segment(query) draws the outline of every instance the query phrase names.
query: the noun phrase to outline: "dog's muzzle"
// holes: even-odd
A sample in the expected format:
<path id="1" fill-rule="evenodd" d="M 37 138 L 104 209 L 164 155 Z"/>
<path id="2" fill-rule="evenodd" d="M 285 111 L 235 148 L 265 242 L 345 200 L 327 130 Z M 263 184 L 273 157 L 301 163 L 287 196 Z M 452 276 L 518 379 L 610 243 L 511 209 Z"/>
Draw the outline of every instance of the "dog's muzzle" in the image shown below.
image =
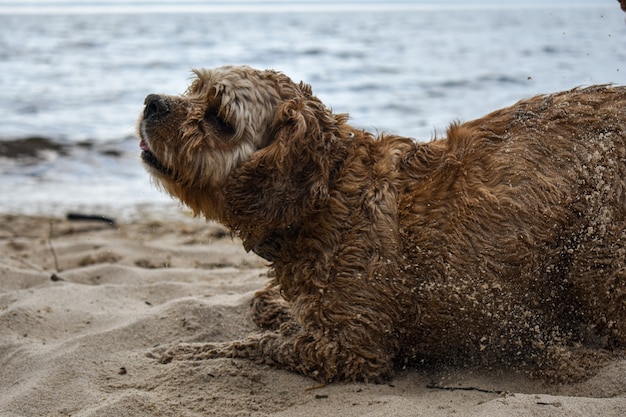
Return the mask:
<path id="1" fill-rule="evenodd" d="M 162 163 L 153 152 L 150 146 L 149 136 L 147 132 L 149 125 L 157 123 L 170 112 L 170 107 L 165 98 L 157 94 L 149 94 L 144 101 L 145 106 L 142 120 L 139 128 L 141 156 L 144 163 L 148 166 L 165 175 L 171 175 L 171 170 Z"/>

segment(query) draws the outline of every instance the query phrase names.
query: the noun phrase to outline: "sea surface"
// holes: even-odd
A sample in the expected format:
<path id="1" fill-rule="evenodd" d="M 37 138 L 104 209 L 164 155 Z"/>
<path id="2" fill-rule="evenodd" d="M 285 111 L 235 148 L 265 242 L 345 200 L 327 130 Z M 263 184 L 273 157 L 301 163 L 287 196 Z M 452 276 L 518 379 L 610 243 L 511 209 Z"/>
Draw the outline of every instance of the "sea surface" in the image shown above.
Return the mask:
<path id="1" fill-rule="evenodd" d="M 295 80 L 312 84 L 314 93 L 336 112 L 350 112 L 353 124 L 374 132 L 391 132 L 427 141 L 455 120 L 469 120 L 532 95 L 599 83 L 626 83 L 626 27 L 623 14 L 616 0 L 511 2 L 497 1 L 408 1 L 390 2 L 322 1 L 318 2 L 254 1 L 224 2 L 212 1 L 0 1 L 0 212 L 51 213 L 103 210 L 114 212 L 176 204 L 152 185 L 140 162 L 135 126 L 147 93 L 181 94 L 190 82 L 192 68 L 239 64 L 282 71 Z"/>

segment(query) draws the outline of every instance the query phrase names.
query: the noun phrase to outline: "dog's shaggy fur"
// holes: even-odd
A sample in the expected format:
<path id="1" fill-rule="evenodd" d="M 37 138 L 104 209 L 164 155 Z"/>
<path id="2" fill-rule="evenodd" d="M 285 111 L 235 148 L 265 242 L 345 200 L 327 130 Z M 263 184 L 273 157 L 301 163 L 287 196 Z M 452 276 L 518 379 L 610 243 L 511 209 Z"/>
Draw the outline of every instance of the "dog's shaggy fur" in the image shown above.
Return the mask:
<path id="1" fill-rule="evenodd" d="M 390 134 L 377 137 L 348 125 L 346 115 L 333 113 L 314 96 L 308 84 L 297 84 L 281 73 L 238 66 L 195 71 L 197 77 L 183 96 L 149 95 L 138 127 L 145 165 L 164 189 L 207 218 L 217 220 L 242 239 L 245 247 L 272 262 L 274 277 L 270 287 L 258 293 L 253 303 L 255 321 L 268 330 L 234 343 L 180 345 L 163 354 L 162 361 L 222 357 L 248 358 L 306 374 L 322 381 L 351 380 L 378 381 L 388 376 L 394 367 L 414 363 L 446 363 L 512 367 L 549 379 L 568 380 L 587 377 L 608 353 L 626 347 L 626 87 L 596 86 L 531 98 L 471 122 L 452 124 L 446 137 L 423 143 Z"/>

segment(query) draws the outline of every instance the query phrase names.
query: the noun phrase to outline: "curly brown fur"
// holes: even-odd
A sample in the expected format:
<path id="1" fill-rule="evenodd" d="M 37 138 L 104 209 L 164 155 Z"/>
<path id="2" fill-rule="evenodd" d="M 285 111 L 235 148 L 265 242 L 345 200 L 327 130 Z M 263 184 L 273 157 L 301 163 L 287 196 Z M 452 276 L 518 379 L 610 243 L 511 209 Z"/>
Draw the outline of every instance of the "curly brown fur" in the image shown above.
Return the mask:
<path id="1" fill-rule="evenodd" d="M 182 358 L 243 357 L 297 371 L 324 381 L 351 380 L 378 381 L 388 376 L 394 367 L 416 362 L 512 367 L 552 380 L 580 379 L 594 372 L 609 351 L 626 347 L 626 87 L 596 86 L 534 97 L 470 122 L 452 124 L 444 138 L 422 143 L 389 134 L 377 137 L 348 125 L 346 115 L 334 114 L 315 97 L 307 84 L 296 84 L 280 73 L 239 66 L 196 71 L 197 78 L 183 96 L 149 96 L 139 127 L 144 161 L 158 183 L 198 213 L 225 224 L 250 249 L 272 262 L 274 292 L 262 291 L 254 304 L 256 323 L 278 330 L 259 333 L 239 342 L 177 346 L 163 356 L 163 362 Z M 271 301 L 279 291 L 284 301 Z"/>
<path id="2" fill-rule="evenodd" d="M 251 307 L 252 319 L 255 324 L 264 329 L 275 330 L 279 329 L 281 325 L 293 319 L 289 312 L 289 303 L 280 296 L 280 292 L 274 287 L 257 291 L 251 301 Z"/>

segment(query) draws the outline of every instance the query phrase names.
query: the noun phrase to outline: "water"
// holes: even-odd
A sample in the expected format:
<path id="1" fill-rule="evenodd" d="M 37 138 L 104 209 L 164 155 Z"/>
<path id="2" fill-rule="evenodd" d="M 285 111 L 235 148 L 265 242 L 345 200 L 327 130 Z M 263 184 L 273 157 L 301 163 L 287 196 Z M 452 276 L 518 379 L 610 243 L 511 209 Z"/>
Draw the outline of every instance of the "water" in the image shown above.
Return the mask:
<path id="1" fill-rule="evenodd" d="M 22 2 L 0 1 L 0 155 L 3 142 L 38 136 L 64 149 L 43 151 L 40 158 L 0 157 L 0 212 L 58 212 L 106 207 L 119 211 L 139 206 L 174 204 L 152 186 L 140 163 L 134 129 L 145 96 L 150 93 L 182 94 L 191 79 L 191 68 L 238 64 L 281 70 L 295 80 L 311 83 L 314 91 L 333 111 L 350 113 L 354 125 L 373 131 L 388 131 L 428 141 L 435 132 L 443 133 L 450 121 L 472 119 L 531 95 L 598 83 L 624 83 L 626 55 L 626 29 L 623 13 L 615 0 L 543 2 L 518 4 L 491 1 L 485 5 L 470 1 L 442 2 L 406 1 L 390 5 L 374 2 L 320 2 L 304 7 L 286 3 L 266 1 L 228 3 L 145 1 L 56 2 L 39 0 Z"/>

